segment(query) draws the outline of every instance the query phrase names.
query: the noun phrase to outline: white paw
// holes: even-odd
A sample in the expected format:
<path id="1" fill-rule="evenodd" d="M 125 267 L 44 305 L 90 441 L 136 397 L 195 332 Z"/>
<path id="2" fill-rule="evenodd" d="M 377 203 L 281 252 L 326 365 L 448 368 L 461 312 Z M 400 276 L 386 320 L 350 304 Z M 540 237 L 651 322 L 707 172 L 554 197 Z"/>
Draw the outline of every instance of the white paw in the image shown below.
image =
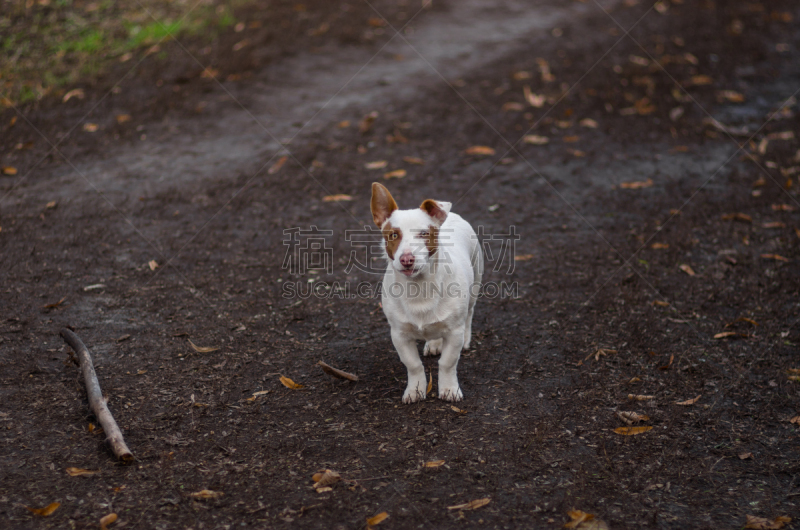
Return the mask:
<path id="1" fill-rule="evenodd" d="M 424 356 L 439 355 L 442 353 L 443 339 L 437 339 L 435 340 L 427 341 L 424 346 L 423 352 Z"/>
<path id="2" fill-rule="evenodd" d="M 465 350 L 465 351 L 470 349 L 470 339 L 466 340 L 463 346 L 463 350 Z"/>
<path id="3" fill-rule="evenodd" d="M 425 389 L 419 390 L 421 389 L 408 387 L 405 391 L 402 399 L 403 403 L 408 404 L 414 403 L 426 399 Z"/>
<path id="4" fill-rule="evenodd" d="M 447 388 L 441 388 L 439 392 L 439 398 L 446 401 L 456 402 L 463 400 L 463 395 L 459 387 L 455 387 Z"/>

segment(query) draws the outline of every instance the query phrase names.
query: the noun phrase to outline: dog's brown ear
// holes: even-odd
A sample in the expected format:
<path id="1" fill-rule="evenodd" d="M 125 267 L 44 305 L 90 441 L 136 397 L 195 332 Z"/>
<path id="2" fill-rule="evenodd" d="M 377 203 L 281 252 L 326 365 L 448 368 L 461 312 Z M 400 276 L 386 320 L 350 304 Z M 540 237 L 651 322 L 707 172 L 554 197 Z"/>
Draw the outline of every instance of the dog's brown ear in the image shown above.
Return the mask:
<path id="1" fill-rule="evenodd" d="M 441 203 L 431 199 L 427 199 L 421 204 L 420 208 L 424 211 L 431 217 L 437 221 L 440 225 L 443 224 L 447 217 L 449 209 L 450 203 Z"/>
<path id="2" fill-rule="evenodd" d="M 394 211 L 398 209 L 397 205 L 387 188 L 378 182 L 372 183 L 371 211 L 375 223 L 380 229 Z"/>

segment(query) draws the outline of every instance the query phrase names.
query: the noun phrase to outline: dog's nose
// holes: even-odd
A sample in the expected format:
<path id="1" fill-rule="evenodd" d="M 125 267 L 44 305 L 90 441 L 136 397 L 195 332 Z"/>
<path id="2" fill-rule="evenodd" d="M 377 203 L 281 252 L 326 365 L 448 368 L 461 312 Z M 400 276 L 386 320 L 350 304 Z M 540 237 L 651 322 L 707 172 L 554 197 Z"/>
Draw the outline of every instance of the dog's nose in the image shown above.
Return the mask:
<path id="1" fill-rule="evenodd" d="M 410 268 L 414 265 L 415 259 L 414 255 L 409 253 L 410 254 L 403 254 L 400 258 L 400 264 L 405 268 Z"/>

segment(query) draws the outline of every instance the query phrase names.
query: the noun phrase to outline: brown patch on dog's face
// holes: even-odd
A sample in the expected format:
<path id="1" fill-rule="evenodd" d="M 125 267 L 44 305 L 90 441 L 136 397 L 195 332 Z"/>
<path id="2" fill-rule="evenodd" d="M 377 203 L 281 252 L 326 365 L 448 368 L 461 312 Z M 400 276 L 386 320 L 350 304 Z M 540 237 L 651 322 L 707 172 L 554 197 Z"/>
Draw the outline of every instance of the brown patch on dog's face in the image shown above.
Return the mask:
<path id="1" fill-rule="evenodd" d="M 399 228 L 394 228 L 390 223 L 386 223 L 382 231 L 383 236 L 386 242 L 386 248 L 389 258 L 393 260 L 396 251 L 402 240 L 402 233 Z"/>
<path id="2" fill-rule="evenodd" d="M 429 228 L 428 236 L 426 239 L 426 246 L 429 252 L 429 256 L 433 256 L 436 252 L 438 248 L 438 227 L 431 225 Z"/>

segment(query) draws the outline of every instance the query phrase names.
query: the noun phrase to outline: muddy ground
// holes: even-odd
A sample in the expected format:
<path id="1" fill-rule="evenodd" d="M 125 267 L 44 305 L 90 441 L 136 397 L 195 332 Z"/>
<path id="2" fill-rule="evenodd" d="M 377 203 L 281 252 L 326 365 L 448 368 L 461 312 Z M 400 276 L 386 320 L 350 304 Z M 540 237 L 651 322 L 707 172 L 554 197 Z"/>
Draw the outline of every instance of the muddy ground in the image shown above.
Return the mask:
<path id="1" fill-rule="evenodd" d="M 1 176 L 0 230 L 3 318 L 0 327 L 0 518 L 8 528 L 97 528 L 102 515 L 118 513 L 116 528 L 364 528 L 368 517 L 388 512 L 379 528 L 558 528 L 572 508 L 590 512 L 613 528 L 731 528 L 744 526 L 745 517 L 800 516 L 797 382 L 800 254 L 798 115 L 800 10 L 793 2 L 688 1 L 655 3 L 440 3 L 416 16 L 417 4 L 394 2 L 373 5 L 413 23 L 390 42 L 397 19 L 382 27 L 359 9 L 347 35 L 383 29 L 378 38 L 299 40 L 293 53 L 253 67 L 240 79 L 210 85 L 199 75 L 184 82 L 190 87 L 157 96 L 102 100 L 105 84 L 68 109 L 49 102 L 3 114 L 4 166 L 16 166 L 18 174 Z M 434 397 L 413 406 L 400 403 L 405 377 L 376 298 L 344 295 L 337 287 L 378 283 L 377 266 L 348 268 L 355 245 L 347 231 L 369 225 L 369 184 L 384 181 L 403 208 L 431 197 L 454 202 L 453 210 L 481 229 L 493 254 L 484 281 L 516 290 L 478 300 L 473 347 L 458 364 L 465 399 L 455 407 Z M 137 460 L 132 466 L 116 463 L 96 428 L 77 372 L 57 331 L 71 325 L 93 352 L 103 390 Z M 284 239 L 313 225 L 322 231 L 330 269 L 299 270 Z M 615 433 L 625 410 L 646 414 L 649 431 L 631 437 Z M 123 80 L 120 96 L 156 90 L 162 71 Z M 312 489 L 312 474 L 329 467 L 344 479 L 322 494 Z M 360 376 L 356 383 L 332 379 L 315 365 L 320 360 Z M 112 124 L 119 110 L 147 119 L 124 131 Z M 341 84 L 375 55 L 362 73 L 367 81 L 348 93 Z M 62 505 L 46 519 L 27 512 L 54 502 Z M 491 502 L 475 510 L 449 508 L 485 497 Z M 190 494 L 207 488 L 224 495 L 197 501 Z M 100 471 L 92 476 L 68 476 L 68 466 Z M 368 132 L 358 125 L 372 110 L 379 113 Z M 492 147 L 494 155 L 466 154 L 475 145 Z M 293 391 L 280 383 L 281 374 L 304 386 Z M 39 130 L 65 154 L 50 154 Z M 35 141 L 35 149 L 8 149 L 7 145 Z M 86 120 L 101 126 L 91 135 L 79 125 Z M 352 201 L 324 201 L 333 194 L 352 195 Z M 364 164 L 386 160 L 386 168 L 367 170 Z M 527 20 L 543 21 L 544 28 L 524 29 Z M 425 358 L 426 371 L 436 373 L 436 359 Z M 520 239 L 503 247 L 512 227 Z M 382 176 L 405 168 L 402 179 Z"/>

